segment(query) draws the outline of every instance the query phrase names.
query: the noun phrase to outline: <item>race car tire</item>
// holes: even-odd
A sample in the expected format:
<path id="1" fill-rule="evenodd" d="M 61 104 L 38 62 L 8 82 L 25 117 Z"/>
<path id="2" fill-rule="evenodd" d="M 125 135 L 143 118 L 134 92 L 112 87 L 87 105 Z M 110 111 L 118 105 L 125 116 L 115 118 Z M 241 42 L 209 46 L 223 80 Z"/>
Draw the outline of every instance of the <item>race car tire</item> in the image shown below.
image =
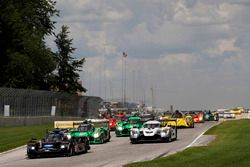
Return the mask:
<path id="1" fill-rule="evenodd" d="M 70 146 L 67 153 L 67 156 L 70 157 L 74 154 L 74 151 L 72 146 Z"/>
<path id="2" fill-rule="evenodd" d="M 112 135 L 109 135 L 107 141 L 108 142 L 110 142 L 111 136 Z"/>
<path id="3" fill-rule="evenodd" d="M 102 137 L 101 142 L 102 145 L 105 141 Z"/>
<path id="4" fill-rule="evenodd" d="M 135 139 L 131 139 L 131 144 L 137 144 L 137 140 Z"/>
<path id="5" fill-rule="evenodd" d="M 165 139 L 167 143 L 171 142 L 172 140 L 171 135 L 170 133 L 169 137 L 166 137 Z"/>
<path id="6" fill-rule="evenodd" d="M 215 121 L 219 121 L 219 117 L 216 115 L 215 114 L 214 119 Z"/>
<path id="7" fill-rule="evenodd" d="M 28 158 L 31 159 L 37 158 L 36 157 L 36 155 L 32 154 L 28 154 Z"/>
<path id="8" fill-rule="evenodd" d="M 86 143 L 85 144 L 85 148 L 84 153 L 87 153 L 89 148 L 88 147 Z"/>
<path id="9" fill-rule="evenodd" d="M 106 142 L 110 142 L 111 136 L 109 131 L 108 136 L 108 137 L 106 141 Z"/>
<path id="10" fill-rule="evenodd" d="M 177 140 L 177 127 L 175 131 L 175 136 L 174 140 Z"/>
<path id="11" fill-rule="evenodd" d="M 190 127 L 190 128 L 194 128 L 194 122 Z"/>

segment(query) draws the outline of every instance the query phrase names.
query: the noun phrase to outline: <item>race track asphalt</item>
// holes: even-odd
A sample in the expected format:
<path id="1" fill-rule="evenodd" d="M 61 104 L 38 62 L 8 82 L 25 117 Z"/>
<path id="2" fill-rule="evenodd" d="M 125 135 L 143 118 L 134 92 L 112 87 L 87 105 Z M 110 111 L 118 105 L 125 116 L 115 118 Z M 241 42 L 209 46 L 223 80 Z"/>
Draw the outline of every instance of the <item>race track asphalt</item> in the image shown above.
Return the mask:
<path id="1" fill-rule="evenodd" d="M 195 128 L 178 129 L 178 140 L 170 143 L 154 143 L 134 144 L 130 144 L 129 137 L 115 137 L 115 135 L 112 131 L 112 137 L 110 142 L 108 143 L 97 145 L 91 145 L 91 149 L 88 153 L 84 154 L 77 155 L 70 157 L 51 157 L 32 159 L 28 159 L 26 155 L 26 148 L 21 148 L 17 150 L 6 153 L 0 155 L 0 167 L 46 167 L 86 167 L 117 167 L 132 162 L 150 160 L 154 159 L 183 150 L 199 136 L 205 131 L 218 122 L 211 121 L 199 124 L 195 124 Z"/>

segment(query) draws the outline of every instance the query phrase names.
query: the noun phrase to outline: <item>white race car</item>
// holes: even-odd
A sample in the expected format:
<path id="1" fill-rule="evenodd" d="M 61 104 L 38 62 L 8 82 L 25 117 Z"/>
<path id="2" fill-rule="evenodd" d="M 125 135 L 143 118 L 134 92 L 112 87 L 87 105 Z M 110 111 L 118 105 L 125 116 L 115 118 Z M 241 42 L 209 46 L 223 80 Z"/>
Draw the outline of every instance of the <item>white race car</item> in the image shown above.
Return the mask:
<path id="1" fill-rule="evenodd" d="M 218 114 L 220 118 L 235 118 L 236 117 L 234 113 L 230 112 L 229 109 L 219 109 L 217 110 L 219 114 Z"/>
<path id="2" fill-rule="evenodd" d="M 141 128 L 132 128 L 130 132 L 130 140 L 132 144 L 145 141 L 158 141 L 169 142 L 177 139 L 177 130 L 176 126 L 174 126 L 173 127 L 173 123 L 169 124 L 169 126 L 163 127 L 159 121 L 146 121 Z M 175 123 L 174 124 L 175 125 L 176 125 L 176 121 L 171 120 Z"/>
<path id="3" fill-rule="evenodd" d="M 235 114 L 230 112 L 222 112 L 224 113 L 220 113 L 222 118 L 236 118 Z"/>

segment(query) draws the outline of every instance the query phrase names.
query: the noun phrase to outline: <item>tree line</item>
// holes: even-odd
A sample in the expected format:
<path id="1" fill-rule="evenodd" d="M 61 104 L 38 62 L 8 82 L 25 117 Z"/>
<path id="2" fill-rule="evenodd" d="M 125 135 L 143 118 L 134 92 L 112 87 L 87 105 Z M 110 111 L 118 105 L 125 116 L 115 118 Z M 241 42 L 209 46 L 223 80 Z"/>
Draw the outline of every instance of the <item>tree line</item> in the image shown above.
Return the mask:
<path id="1" fill-rule="evenodd" d="M 65 25 L 61 26 L 61 30 L 57 35 L 54 32 L 56 22 L 52 19 L 59 16 L 59 10 L 55 9 L 56 2 L 52 0 L 0 0 L 0 87 L 6 87 L 30 89 L 62 91 L 74 94 L 80 92 L 86 92 L 86 90 L 79 81 L 80 77 L 79 72 L 82 68 L 86 58 L 77 59 L 72 56 L 76 48 L 72 46 L 73 39 L 69 37 L 69 27 Z M 58 51 L 54 52 L 46 44 L 45 38 L 52 35 L 55 36 L 55 41 Z"/>

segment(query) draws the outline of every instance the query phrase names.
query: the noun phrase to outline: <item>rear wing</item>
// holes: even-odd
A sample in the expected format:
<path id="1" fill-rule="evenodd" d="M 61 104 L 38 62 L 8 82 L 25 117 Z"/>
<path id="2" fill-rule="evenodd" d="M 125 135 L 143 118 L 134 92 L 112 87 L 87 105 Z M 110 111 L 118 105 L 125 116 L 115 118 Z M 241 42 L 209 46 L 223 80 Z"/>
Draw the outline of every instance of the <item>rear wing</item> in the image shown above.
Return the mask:
<path id="1" fill-rule="evenodd" d="M 172 126 L 177 126 L 177 119 L 171 118 L 167 119 L 163 119 L 159 120 L 159 121 L 163 127 Z"/>
<path id="2" fill-rule="evenodd" d="M 63 129 L 72 128 L 76 128 L 80 125 L 79 124 L 83 122 L 84 121 L 79 121 L 81 120 L 77 121 L 54 121 L 54 128 L 59 128 Z"/>
<path id="3" fill-rule="evenodd" d="M 168 126 L 177 126 L 177 119 L 168 119 L 167 127 Z"/>
<path id="4" fill-rule="evenodd" d="M 73 126 L 75 127 L 77 127 L 81 124 L 85 124 L 83 123 L 88 124 L 93 124 L 95 128 L 96 126 L 96 128 L 103 127 L 109 127 L 109 121 L 106 119 L 87 119 L 83 121 L 73 121 Z"/>
<path id="5" fill-rule="evenodd" d="M 147 122 L 145 121 L 155 120 L 155 117 L 151 114 L 144 114 L 146 115 L 141 115 L 140 117 L 142 121 Z"/>
<path id="6" fill-rule="evenodd" d="M 132 115 L 125 115 L 122 119 L 123 123 L 125 121 L 128 121 L 131 116 Z"/>
<path id="7" fill-rule="evenodd" d="M 87 121 L 92 124 L 97 128 L 102 127 L 109 127 L 109 120 L 105 119 L 88 119 Z"/>
<path id="8" fill-rule="evenodd" d="M 108 119 L 86 119 L 86 121 L 93 123 L 107 122 L 109 122 Z"/>

